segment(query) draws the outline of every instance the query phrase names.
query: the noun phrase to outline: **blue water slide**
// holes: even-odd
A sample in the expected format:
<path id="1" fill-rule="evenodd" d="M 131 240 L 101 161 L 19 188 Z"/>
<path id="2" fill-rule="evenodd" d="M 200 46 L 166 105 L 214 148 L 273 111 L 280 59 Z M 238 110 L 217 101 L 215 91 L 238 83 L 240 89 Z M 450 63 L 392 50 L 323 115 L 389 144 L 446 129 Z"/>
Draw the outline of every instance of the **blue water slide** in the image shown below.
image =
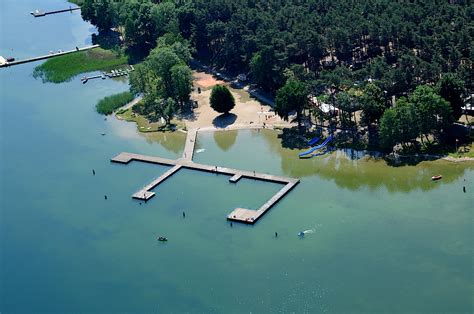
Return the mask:
<path id="1" fill-rule="evenodd" d="M 308 145 L 313 145 L 317 143 L 320 139 L 320 137 L 316 137 L 314 138 L 309 141 L 308 140 Z"/>
<path id="2" fill-rule="evenodd" d="M 306 156 L 311 154 L 316 150 L 324 147 L 332 140 L 333 136 L 331 135 L 322 143 L 321 144 L 314 147 L 313 147 L 307 151 L 299 154 L 299 158 L 300 157 Z"/>

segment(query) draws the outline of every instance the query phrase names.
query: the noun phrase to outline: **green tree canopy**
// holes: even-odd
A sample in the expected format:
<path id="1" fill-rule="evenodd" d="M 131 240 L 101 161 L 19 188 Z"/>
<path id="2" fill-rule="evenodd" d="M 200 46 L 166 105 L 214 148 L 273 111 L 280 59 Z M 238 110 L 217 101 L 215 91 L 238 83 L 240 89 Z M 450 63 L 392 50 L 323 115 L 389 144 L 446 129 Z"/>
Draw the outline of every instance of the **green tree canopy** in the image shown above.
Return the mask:
<path id="1" fill-rule="evenodd" d="M 382 90 L 376 85 L 370 82 L 364 89 L 362 94 L 359 99 L 363 112 L 363 122 L 368 125 L 369 125 L 379 120 L 383 113 L 386 108 L 384 94 Z"/>
<path id="2" fill-rule="evenodd" d="M 185 103 L 189 101 L 190 97 L 190 94 L 192 90 L 192 74 L 191 70 L 187 65 L 181 64 L 177 64 L 170 69 L 171 73 L 171 78 L 173 89 L 173 95 L 176 100 L 182 108 Z"/>
<path id="3" fill-rule="evenodd" d="M 440 135 L 440 133 L 448 127 L 451 122 L 452 112 L 450 104 L 435 92 L 434 88 L 425 85 L 423 86 L 418 86 L 409 98 L 409 102 L 414 106 L 417 117 L 417 125 L 422 141 L 424 135 L 426 139 L 428 135 Z"/>
<path id="4" fill-rule="evenodd" d="M 217 85 L 213 87 L 210 98 L 210 104 L 212 108 L 216 111 L 220 113 L 227 113 L 234 108 L 235 104 L 235 100 L 229 89 L 223 85 Z"/>
<path id="5" fill-rule="evenodd" d="M 413 104 L 409 103 L 406 98 L 402 97 L 397 101 L 396 106 L 386 110 L 381 118 L 380 125 L 380 140 L 383 148 L 391 150 L 395 144 L 401 144 L 405 149 L 408 144 L 414 142 L 419 134 L 417 123 L 417 116 Z"/>
<path id="6" fill-rule="evenodd" d="M 99 31 L 109 31 L 111 27 L 115 25 L 117 21 L 117 11 L 114 5 L 114 2 L 110 0 L 84 0 L 81 9 L 81 14 L 83 19 L 90 22 L 95 25 L 96 25 Z"/>
<path id="7" fill-rule="evenodd" d="M 463 96 L 465 92 L 464 82 L 456 75 L 451 73 L 443 75 L 437 85 L 437 91 L 440 96 L 444 99 L 450 103 L 452 110 L 453 119 L 457 120 L 461 117 L 462 113 L 463 101 Z"/>
<path id="8" fill-rule="evenodd" d="M 472 1 L 461 0 L 443 1 L 403 1 L 379 0 L 370 2 L 339 0 L 326 1 L 318 0 L 292 1 L 270 0 L 195 0 L 191 1 L 149 0 L 84 0 L 82 7 L 84 17 L 103 31 L 117 25 L 123 30 L 126 45 L 146 54 L 155 47 L 157 38 L 167 33 L 179 35 L 188 40 L 197 58 L 202 57 L 219 67 L 234 71 L 250 72 L 255 83 L 272 93 L 284 84 L 283 71 L 295 64 L 302 66 L 316 77 L 315 84 L 319 86 L 326 81 L 323 77 L 332 77 L 331 85 L 338 82 L 344 86 L 331 86 L 341 90 L 353 83 L 373 78 L 386 90 L 389 97 L 393 95 L 399 97 L 410 94 L 418 85 L 435 84 L 443 73 L 456 73 L 468 88 L 472 83 L 472 65 L 474 53 L 472 42 Z M 341 69 L 346 69 L 351 75 L 341 77 Z"/>
<path id="9" fill-rule="evenodd" d="M 192 88 L 192 71 L 174 50 L 173 44 L 169 45 L 163 39 L 158 46 L 152 50 L 150 54 L 143 63 L 135 66 L 135 71 L 130 74 L 130 89 L 135 94 L 143 94 L 144 113 L 153 119 L 155 119 L 159 116 L 164 118 L 168 124 L 176 112 L 183 108 L 184 104 L 189 101 Z M 185 57 L 186 55 L 185 50 L 186 46 L 179 46 Z"/>
<path id="10" fill-rule="evenodd" d="M 298 124 L 301 120 L 301 115 L 303 110 L 306 106 L 308 101 L 308 94 L 306 86 L 301 82 L 293 79 L 289 79 L 284 86 L 280 88 L 277 92 L 275 104 L 275 110 L 277 114 L 285 120 L 287 120 L 291 112 L 296 112 Z"/>
<path id="11" fill-rule="evenodd" d="M 345 92 L 340 92 L 336 95 L 335 102 L 336 106 L 340 111 L 341 126 L 344 128 L 349 128 L 354 127 L 355 123 L 352 120 L 352 116 L 354 112 L 357 108 L 355 100 L 349 93 Z"/>
<path id="12" fill-rule="evenodd" d="M 382 116 L 380 124 L 380 137 L 382 145 L 388 149 L 392 148 L 395 144 L 400 144 L 405 147 L 409 142 L 414 143 L 418 137 L 423 142 L 429 139 L 429 135 L 433 135 L 438 138 L 449 125 L 451 120 L 451 108 L 448 102 L 437 95 L 432 87 L 426 86 L 420 86 L 407 98 L 403 97 L 398 100 L 395 107 L 387 109 Z"/>

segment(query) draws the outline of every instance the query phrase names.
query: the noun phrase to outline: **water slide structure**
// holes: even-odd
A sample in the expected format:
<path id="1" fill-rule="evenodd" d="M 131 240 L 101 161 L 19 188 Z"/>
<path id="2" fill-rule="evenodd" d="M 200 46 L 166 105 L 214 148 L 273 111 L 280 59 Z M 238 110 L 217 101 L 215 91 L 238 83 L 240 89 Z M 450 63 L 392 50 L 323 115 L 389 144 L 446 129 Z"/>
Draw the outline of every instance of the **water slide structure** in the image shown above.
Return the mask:
<path id="1" fill-rule="evenodd" d="M 314 138 L 309 141 L 308 140 L 308 145 L 313 145 L 317 143 L 320 139 L 320 137 L 316 137 Z"/>
<path id="2" fill-rule="evenodd" d="M 300 153 L 299 156 L 300 158 L 303 157 L 307 156 L 311 154 L 315 151 L 319 149 L 324 148 L 333 138 L 333 136 L 332 135 L 327 138 L 326 139 L 324 142 L 319 145 L 313 147 L 307 151 Z"/>

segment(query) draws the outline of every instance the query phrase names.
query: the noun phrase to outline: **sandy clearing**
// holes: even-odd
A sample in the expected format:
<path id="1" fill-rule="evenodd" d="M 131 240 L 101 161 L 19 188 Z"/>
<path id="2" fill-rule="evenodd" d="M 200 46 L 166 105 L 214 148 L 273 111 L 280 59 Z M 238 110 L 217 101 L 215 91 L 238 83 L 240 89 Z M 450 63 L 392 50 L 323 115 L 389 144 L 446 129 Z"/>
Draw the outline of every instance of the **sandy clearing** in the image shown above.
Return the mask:
<path id="1" fill-rule="evenodd" d="M 193 71 L 194 81 L 194 90 L 191 95 L 191 99 L 198 102 L 198 107 L 194 109 L 194 115 L 184 119 L 187 129 L 211 127 L 212 128 L 222 128 L 236 126 L 251 126 L 256 124 L 261 125 L 265 124 L 270 127 L 275 126 L 289 126 L 290 124 L 277 116 L 273 111 L 271 107 L 264 105 L 258 101 L 250 97 L 249 93 L 245 90 L 232 88 L 229 83 L 215 79 L 212 75 L 203 72 Z M 209 102 L 212 87 L 218 84 L 226 85 L 229 88 L 235 99 L 236 105 L 230 113 L 230 115 L 222 115 L 212 109 Z M 202 87 L 201 93 L 198 94 L 197 87 Z"/>

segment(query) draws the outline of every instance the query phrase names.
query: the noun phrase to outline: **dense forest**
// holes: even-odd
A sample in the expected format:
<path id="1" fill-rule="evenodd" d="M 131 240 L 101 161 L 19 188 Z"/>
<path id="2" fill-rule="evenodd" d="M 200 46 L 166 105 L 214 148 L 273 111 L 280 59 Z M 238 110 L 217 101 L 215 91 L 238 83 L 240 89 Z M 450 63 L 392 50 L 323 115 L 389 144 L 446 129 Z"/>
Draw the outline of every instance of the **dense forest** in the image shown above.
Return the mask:
<path id="1" fill-rule="evenodd" d="M 410 104 L 414 94 L 423 91 L 431 95 L 433 91 L 450 105 L 449 122 L 455 121 L 461 116 L 463 103 L 473 90 L 474 30 L 474 5 L 469 0 L 422 1 L 397 1 L 385 0 L 363 1 L 335 0 L 177 0 L 173 1 L 147 0 L 83 0 L 82 5 L 82 17 L 98 27 L 100 33 L 119 31 L 125 48 L 131 56 L 141 52 L 145 58 L 162 37 L 174 38 L 188 48 L 193 57 L 235 74 L 242 73 L 248 74 L 254 84 L 281 99 L 292 99 L 281 94 L 296 89 L 295 82 L 303 86 L 307 96 L 313 95 L 340 105 L 342 113 L 347 112 L 349 119 L 339 116 L 338 126 L 345 121 L 350 126 L 352 112 L 362 110 L 365 124 L 376 133 L 387 128 L 378 124 L 389 119 L 382 117 L 394 99 Z M 292 109 L 296 110 L 299 122 L 306 108 L 311 110 L 311 102 L 291 108 L 277 101 L 276 106 L 286 117 Z"/>

